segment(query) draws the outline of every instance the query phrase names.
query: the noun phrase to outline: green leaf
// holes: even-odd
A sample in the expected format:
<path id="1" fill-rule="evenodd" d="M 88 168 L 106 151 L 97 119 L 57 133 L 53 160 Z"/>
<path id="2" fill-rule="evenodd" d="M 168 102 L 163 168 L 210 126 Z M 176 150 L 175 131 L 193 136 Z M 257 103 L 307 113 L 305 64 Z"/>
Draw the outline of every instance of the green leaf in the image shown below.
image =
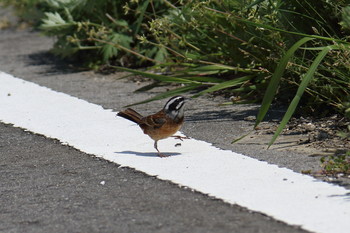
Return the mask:
<path id="1" fill-rule="evenodd" d="M 231 142 L 232 144 L 237 142 L 244 138 L 253 132 L 254 131 L 251 131 L 235 139 Z"/>
<path id="2" fill-rule="evenodd" d="M 315 59 L 307 72 L 303 78 L 298 89 L 296 94 L 288 108 L 279 126 L 274 135 L 269 143 L 268 148 L 274 143 L 276 139 L 282 131 L 289 120 L 294 113 L 297 106 L 303 94 L 309 83 L 312 79 L 316 70 L 323 59 L 331 49 L 331 47 L 326 47 L 321 51 Z"/>
<path id="3" fill-rule="evenodd" d="M 163 75 L 152 73 L 142 71 L 131 69 L 126 68 L 124 67 L 120 67 L 112 66 L 112 67 L 135 74 L 139 75 L 159 81 L 164 82 L 180 83 L 185 84 L 203 84 L 200 82 L 194 81 L 181 78 L 174 77 L 170 76 Z"/>
<path id="4" fill-rule="evenodd" d="M 244 76 L 239 78 L 235 78 L 235 79 L 223 82 L 222 82 L 211 87 L 202 91 L 192 97 L 197 97 L 206 93 L 208 93 L 224 89 L 236 86 L 241 85 L 247 81 L 248 81 L 254 77 L 253 75 L 247 75 L 249 76 Z"/>
<path id="5" fill-rule="evenodd" d="M 298 36 L 308 37 L 312 38 L 317 39 L 344 44 L 350 44 L 347 41 L 335 38 L 322 36 L 309 34 L 304 33 L 295 31 L 288 30 L 280 28 L 275 27 L 268 24 L 257 23 L 240 17 L 232 15 L 233 16 L 235 20 L 245 23 L 248 25 L 251 25 L 260 28 L 268 29 L 268 30 L 281 32 Z M 224 16 L 227 17 L 227 16 L 228 15 Z"/>
<path id="6" fill-rule="evenodd" d="M 266 0 L 257 0 L 255 1 L 246 7 L 248 9 L 253 7 L 259 4 L 264 1 Z"/>
<path id="7" fill-rule="evenodd" d="M 133 106 L 146 103 L 153 101 L 162 99 L 185 93 L 191 90 L 193 90 L 199 87 L 201 85 L 195 84 L 191 84 L 184 87 L 177 88 L 163 93 L 157 95 L 153 97 L 140 102 L 134 103 L 130 105 L 124 106 L 127 107 Z"/>
<path id="8" fill-rule="evenodd" d="M 342 9 L 342 22 L 341 20 L 340 25 L 344 28 L 349 30 L 350 28 L 350 6 L 347 6 Z"/>
<path id="9" fill-rule="evenodd" d="M 158 87 L 168 85 L 169 84 L 164 84 L 163 82 L 163 85 L 159 82 L 154 82 L 150 84 L 142 87 L 135 90 L 134 92 L 143 92 L 148 91 L 156 87 Z"/>
<path id="10" fill-rule="evenodd" d="M 112 21 L 118 26 L 127 28 L 129 26 L 127 21 L 122 19 L 116 19 Z"/>
<path id="11" fill-rule="evenodd" d="M 262 121 L 266 114 L 274 98 L 276 93 L 282 76 L 290 58 L 294 55 L 295 51 L 302 45 L 308 41 L 312 40 L 314 38 L 305 37 L 300 40 L 293 45 L 286 53 L 282 58 L 278 65 L 277 66 L 275 71 L 272 76 L 268 86 L 265 92 L 261 106 L 255 123 L 254 128 Z"/>
<path id="12" fill-rule="evenodd" d="M 240 67 L 235 67 L 224 65 L 218 64 L 214 64 L 216 65 L 210 65 L 194 67 L 188 69 L 185 71 L 195 71 L 199 72 L 216 71 L 228 71 L 226 70 L 235 71 L 241 69 Z"/>
<path id="13" fill-rule="evenodd" d="M 174 76 L 177 77 L 187 78 L 185 79 L 195 81 L 203 83 L 210 84 L 220 83 L 224 81 L 223 79 L 217 78 L 206 76 L 190 76 L 182 75 L 184 76 L 180 75 L 182 76 Z"/>
<path id="14" fill-rule="evenodd" d="M 142 3 L 140 3 L 137 9 L 137 12 L 141 13 L 140 14 L 135 23 L 135 28 L 134 33 L 135 35 L 139 33 L 140 28 L 144 18 L 144 15 L 146 11 L 150 1 L 148 0 L 147 0 Z"/>
<path id="15" fill-rule="evenodd" d="M 163 47 L 158 48 L 160 49 L 157 48 L 157 52 L 155 56 L 154 57 L 155 60 L 160 62 L 164 62 L 165 61 L 168 54 L 167 50 Z"/>
<path id="16" fill-rule="evenodd" d="M 55 12 L 56 13 L 47 12 L 45 13 L 46 17 L 46 18 L 41 21 L 43 21 L 43 25 L 42 23 L 41 28 L 47 31 L 55 31 L 59 30 L 63 28 L 69 27 L 73 24 L 71 22 L 67 22 L 63 19 L 59 13 Z"/>
<path id="17" fill-rule="evenodd" d="M 118 44 L 123 46 L 124 47 L 129 49 L 132 42 L 132 38 L 129 36 L 123 34 L 117 33 L 115 33 L 109 37 L 108 41 L 112 43 L 105 43 L 103 46 L 101 51 L 103 55 L 103 61 L 105 62 L 107 61 L 114 56 L 117 56 L 118 52 L 118 48 L 112 44 Z"/>

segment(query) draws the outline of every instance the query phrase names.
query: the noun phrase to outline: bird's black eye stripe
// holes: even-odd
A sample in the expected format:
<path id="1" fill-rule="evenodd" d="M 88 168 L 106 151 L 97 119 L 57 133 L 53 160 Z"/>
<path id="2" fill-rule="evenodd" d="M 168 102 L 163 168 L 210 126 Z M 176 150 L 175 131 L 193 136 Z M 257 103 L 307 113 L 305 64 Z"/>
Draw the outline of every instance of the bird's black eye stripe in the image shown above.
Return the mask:
<path id="1" fill-rule="evenodd" d="M 166 106 L 165 104 L 165 109 L 168 110 L 177 110 L 181 109 L 182 105 L 183 107 L 184 102 L 184 98 L 181 96 L 177 96 L 172 98 L 167 102 Z"/>
<path id="2" fill-rule="evenodd" d="M 185 101 L 183 101 L 179 102 L 176 106 L 177 111 L 178 110 L 183 106 L 184 102 Z"/>
<path id="3" fill-rule="evenodd" d="M 176 101 L 172 104 L 171 104 L 169 108 L 172 109 L 174 109 L 179 110 L 182 106 L 184 102 L 180 100 L 179 100 L 177 101 Z"/>

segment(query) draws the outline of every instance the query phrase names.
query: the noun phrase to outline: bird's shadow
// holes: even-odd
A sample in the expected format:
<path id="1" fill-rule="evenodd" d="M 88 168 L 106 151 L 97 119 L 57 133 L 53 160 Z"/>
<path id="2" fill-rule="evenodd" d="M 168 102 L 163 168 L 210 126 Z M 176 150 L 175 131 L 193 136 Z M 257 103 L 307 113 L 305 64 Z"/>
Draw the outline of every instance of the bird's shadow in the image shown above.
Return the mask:
<path id="1" fill-rule="evenodd" d="M 145 152 L 129 151 L 123 151 L 119 152 L 115 152 L 115 153 L 120 154 L 127 154 L 139 156 L 148 157 L 158 157 L 158 154 L 155 152 Z M 181 155 L 181 153 L 173 152 L 162 152 L 162 154 L 170 157 L 171 156 L 176 156 Z"/>

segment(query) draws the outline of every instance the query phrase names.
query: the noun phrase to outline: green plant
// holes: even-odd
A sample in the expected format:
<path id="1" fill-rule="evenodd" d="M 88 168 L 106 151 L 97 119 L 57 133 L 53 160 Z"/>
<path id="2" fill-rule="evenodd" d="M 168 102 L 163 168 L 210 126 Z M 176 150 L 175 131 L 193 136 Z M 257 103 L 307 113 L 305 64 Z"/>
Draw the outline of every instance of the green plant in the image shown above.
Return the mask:
<path id="1" fill-rule="evenodd" d="M 338 136 L 343 139 L 350 139 L 350 125 L 347 125 L 347 128 L 344 130 L 338 131 L 337 136 Z"/>
<path id="2" fill-rule="evenodd" d="M 350 151 L 347 151 L 346 153 L 339 155 L 330 156 L 326 157 L 322 157 L 320 161 L 321 161 L 322 173 L 328 175 L 335 176 L 339 174 L 348 175 L 350 174 Z"/>
<path id="3" fill-rule="evenodd" d="M 167 12 L 169 8 L 166 1 L 156 1 L 148 0 L 140 2 L 136 1 L 116 0 L 102 0 L 98 1 L 90 0 L 83 0 L 79 1 L 75 0 L 51 0 L 47 3 L 51 9 L 46 11 L 40 28 L 47 34 L 57 38 L 54 49 L 55 53 L 64 57 L 68 57 L 77 56 L 89 61 L 94 65 L 99 65 L 107 63 L 118 64 L 125 66 L 132 66 L 144 64 L 153 64 L 164 59 L 166 51 L 150 44 L 144 44 L 136 38 L 143 36 L 152 42 L 152 37 L 149 33 L 147 27 L 147 22 Z"/>
<path id="4" fill-rule="evenodd" d="M 232 94 L 241 93 L 244 98 L 251 96 L 258 98 L 267 85 L 260 111 L 257 118 L 256 126 L 262 121 L 273 100 L 277 99 L 281 102 L 290 103 L 285 115 L 278 129 L 270 142 L 269 146 L 274 142 L 293 114 L 298 110 L 314 112 L 324 111 L 325 107 L 344 114 L 346 110 L 345 104 L 350 93 L 350 84 L 348 57 L 350 44 L 340 27 L 342 18 L 345 23 L 350 11 L 345 8 L 346 2 L 335 3 L 328 1 L 320 1 L 316 4 L 296 0 L 292 1 L 252 1 L 246 6 L 247 1 L 189 1 L 179 10 L 164 18 L 158 19 L 151 23 L 155 35 L 162 46 L 168 49 L 174 59 L 179 62 L 187 62 L 198 65 L 211 63 L 229 65 L 233 67 L 243 67 L 250 70 L 251 74 L 247 75 L 237 70 L 234 74 L 226 73 L 231 76 L 221 76 L 222 80 L 212 85 L 208 85 L 207 89 L 193 96 L 229 88 Z M 309 46 L 302 47 L 307 41 Z M 349 24 L 343 23 L 343 27 Z"/>
<path id="5" fill-rule="evenodd" d="M 189 65 L 183 64 L 184 69 L 178 72 L 174 71 L 172 74 L 164 75 L 121 67 L 116 67 L 114 68 L 132 73 L 136 75 L 140 75 L 154 80 L 158 83 L 156 84 L 165 83 L 175 83 L 180 85 L 170 91 L 163 93 L 157 95 L 149 99 L 137 103 L 131 104 L 134 105 L 141 104 L 160 99 L 199 89 L 200 88 L 205 88 L 204 90 L 197 93 L 192 97 L 195 97 L 212 91 L 216 91 L 231 87 L 241 87 L 245 85 L 250 79 L 249 73 L 254 73 L 254 70 L 245 70 L 247 73 L 247 75 L 231 80 L 227 81 L 221 78 L 208 76 L 211 75 L 217 75 L 233 72 L 237 70 L 235 67 L 226 66 L 215 64 L 205 66 L 201 66 Z M 156 85 L 151 84 L 151 85 L 147 87 L 143 87 L 142 90 L 147 90 L 152 88 Z"/>
<path id="6" fill-rule="evenodd" d="M 271 140 L 268 145 L 269 148 L 272 145 L 284 128 L 294 113 L 308 85 L 312 79 L 320 63 L 331 49 L 331 47 L 324 47 L 315 59 L 311 65 L 307 72 L 304 76 L 295 95 L 288 108 L 280 124 Z M 294 45 L 286 54 L 282 59 L 277 68 L 271 80 L 266 92 L 254 127 L 256 127 L 261 122 L 265 115 L 275 95 L 279 82 L 287 63 L 286 63 L 288 58 L 293 55 L 294 51 L 302 44 L 311 39 L 312 38 L 304 38 Z"/>
<path id="7" fill-rule="evenodd" d="M 350 118 L 350 41 L 350 0 L 335 1 L 323 0 L 314 2 L 299 0 L 284 1 L 280 0 L 185 0 L 181 1 L 155 0 L 138 1 L 112 0 L 95 1 L 91 0 L 3 0 L 12 3 L 23 12 L 21 1 L 29 8 L 28 13 L 34 8 L 44 15 L 41 28 L 44 32 L 57 38 L 54 50 L 57 54 L 68 57 L 76 56 L 90 61 L 91 66 L 102 65 L 107 63 L 120 66 L 155 65 L 151 68 L 167 75 L 157 74 L 151 72 L 118 68 L 154 79 L 155 83 L 140 90 L 147 90 L 165 83 L 174 83 L 178 84 L 172 91 L 163 93 L 141 103 L 185 92 L 192 92 L 193 97 L 215 92 L 229 96 L 234 96 L 233 101 L 224 104 L 255 102 L 263 101 L 255 126 L 263 120 L 272 103 L 280 103 L 289 106 L 279 127 L 269 144 L 273 143 L 293 114 L 327 114 L 331 112 L 338 112 Z"/>

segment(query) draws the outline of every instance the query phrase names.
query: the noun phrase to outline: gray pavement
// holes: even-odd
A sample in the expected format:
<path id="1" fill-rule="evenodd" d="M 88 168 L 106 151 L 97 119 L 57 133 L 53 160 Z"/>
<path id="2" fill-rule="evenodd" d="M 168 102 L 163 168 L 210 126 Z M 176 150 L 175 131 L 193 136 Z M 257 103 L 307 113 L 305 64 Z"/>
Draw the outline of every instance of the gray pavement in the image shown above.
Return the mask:
<path id="1" fill-rule="evenodd" d="M 117 165 L 80 152 L 70 147 L 61 145 L 58 141 L 36 135 L 8 125 L 0 124 L 0 152 L 1 156 L 0 169 L 0 194 L 1 198 L 0 215 L 0 232 L 144 232 L 254 232 L 304 232 L 299 229 L 274 220 L 262 214 L 251 212 L 238 206 L 226 204 L 220 201 L 184 188 L 180 188 L 175 185 L 127 168 L 121 168 Z"/>
<path id="2" fill-rule="evenodd" d="M 155 178 L 136 171 L 103 161 L 52 140 L 0 123 L 0 174 L 0 193 L 1 197 L 0 216 L 0 232 L 7 232 L 303 232 L 297 227 L 289 226 L 258 213 L 254 213 L 241 207 L 227 204 L 209 197 Z M 117 111 L 127 104 L 142 100 L 157 93 L 161 89 L 156 89 L 146 93 L 132 93 L 138 88 L 148 82 L 139 83 L 129 79 L 119 79 L 123 74 L 119 73 L 105 76 L 88 71 L 79 71 L 72 69 L 70 64 L 54 57 L 48 53 L 54 41 L 35 32 L 9 29 L 0 31 L 0 70 L 64 93 L 72 95 Z M 186 123 L 182 131 L 188 136 L 207 141 L 223 149 L 230 149 L 298 171 L 315 168 L 319 165 L 318 159 L 295 153 L 275 150 L 262 150 L 261 145 L 230 144 L 231 140 L 250 130 L 253 123 L 243 119 L 256 113 L 257 106 L 233 106 L 219 107 L 216 102 L 206 96 L 192 101 L 186 107 Z M 162 107 L 164 100 L 136 107 L 141 113 L 151 113 Z"/>

